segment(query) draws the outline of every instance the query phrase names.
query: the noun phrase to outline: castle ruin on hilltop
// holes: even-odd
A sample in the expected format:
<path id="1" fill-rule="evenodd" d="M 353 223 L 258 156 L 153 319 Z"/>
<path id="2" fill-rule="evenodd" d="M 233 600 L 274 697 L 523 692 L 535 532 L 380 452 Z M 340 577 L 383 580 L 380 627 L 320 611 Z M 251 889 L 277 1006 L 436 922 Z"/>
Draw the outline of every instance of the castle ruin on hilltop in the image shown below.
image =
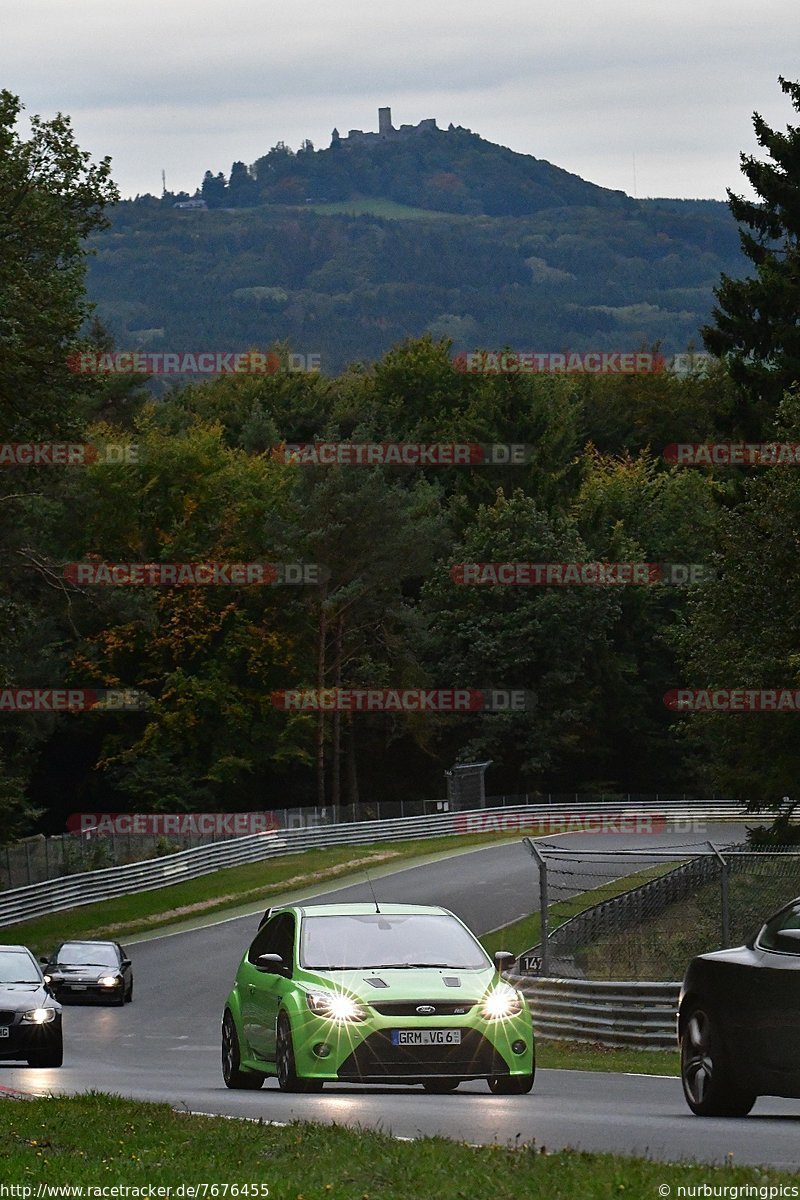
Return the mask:
<path id="1" fill-rule="evenodd" d="M 392 124 L 390 107 L 380 107 L 378 111 L 378 132 L 364 132 L 360 130 L 349 130 L 347 137 L 341 137 L 337 129 L 333 128 L 331 145 L 372 145 L 384 142 L 400 142 L 428 132 L 439 131 L 435 118 L 424 119 L 416 125 L 405 124 L 395 129 Z M 452 124 L 448 129 L 453 130 Z"/>

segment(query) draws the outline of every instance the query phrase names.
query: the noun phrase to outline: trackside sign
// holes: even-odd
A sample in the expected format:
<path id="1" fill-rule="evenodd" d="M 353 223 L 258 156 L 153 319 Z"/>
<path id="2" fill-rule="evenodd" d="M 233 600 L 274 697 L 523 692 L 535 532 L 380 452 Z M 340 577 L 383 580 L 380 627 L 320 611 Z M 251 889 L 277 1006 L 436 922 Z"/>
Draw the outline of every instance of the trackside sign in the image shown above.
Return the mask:
<path id="1" fill-rule="evenodd" d="M 278 828 L 277 818 L 273 812 L 246 812 L 242 813 L 181 813 L 177 814 L 87 813 L 72 814 L 67 821 L 67 829 L 71 832 L 95 835 L 143 835 L 237 837 L 273 831 Z"/>
<path id="2" fill-rule="evenodd" d="M 492 832 L 515 832 L 534 829 L 543 836 L 561 833 L 635 834 L 651 834 L 664 831 L 668 824 L 664 813 L 622 813 L 609 811 L 601 813 L 575 813 L 565 814 L 470 812 L 455 814 L 455 831 L 462 834 Z"/>

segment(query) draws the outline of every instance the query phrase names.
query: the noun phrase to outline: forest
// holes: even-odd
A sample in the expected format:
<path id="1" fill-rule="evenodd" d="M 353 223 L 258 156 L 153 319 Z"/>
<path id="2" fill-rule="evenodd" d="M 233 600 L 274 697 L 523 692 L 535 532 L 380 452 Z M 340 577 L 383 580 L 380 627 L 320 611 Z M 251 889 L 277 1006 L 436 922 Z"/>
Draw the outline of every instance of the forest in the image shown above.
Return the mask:
<path id="1" fill-rule="evenodd" d="M 310 348 L 285 337 L 271 341 L 276 370 L 170 382 L 155 395 L 144 376 L 76 373 L 69 356 L 114 348 L 92 305 L 102 273 L 140 276 L 151 304 L 168 306 L 176 261 L 132 249 L 142 220 L 156 236 L 190 246 L 196 217 L 228 220 L 203 250 L 210 307 L 227 277 L 226 239 L 246 251 L 250 214 L 179 213 L 119 204 L 107 161 L 92 163 L 79 153 L 67 118 L 35 126 L 27 143 L 14 131 L 19 101 L 1 93 L 0 128 L 4 141 L 0 265 L 5 318 L 0 325 L 0 398 L 4 444 L 88 444 L 92 453 L 3 466 L 0 687 L 110 689 L 146 699 L 141 706 L 0 714 L 0 810 L 5 837 L 35 828 L 58 831 L 70 811 L 238 811 L 299 805 L 440 797 L 444 770 L 457 761 L 493 759 L 492 791 L 720 792 L 767 805 L 792 792 L 799 762 L 792 713 L 676 712 L 668 697 L 680 688 L 797 688 L 800 669 L 797 593 L 800 481 L 792 466 L 686 465 L 666 449 L 682 443 L 800 442 L 796 338 L 798 208 L 781 162 L 758 175 L 762 201 L 733 204 L 751 277 L 722 274 L 705 340 L 715 365 L 683 374 L 472 374 L 454 369 L 455 340 L 444 330 L 410 333 L 392 312 L 392 285 L 371 281 L 370 320 L 395 342 L 367 362 L 363 354 L 337 371 L 292 372 L 288 355 Z M 315 260 L 323 271 L 335 240 L 357 257 L 360 233 L 364 276 L 402 244 L 417 264 L 406 285 L 425 296 L 454 270 L 478 307 L 483 273 L 505 272 L 511 295 L 518 263 L 510 243 L 499 268 L 492 238 L 467 262 L 448 260 L 459 226 L 428 225 L 438 253 L 421 253 L 416 222 L 341 222 L 277 213 L 270 271 L 248 277 L 291 292 Z M 517 689 L 535 694 L 536 706 L 503 712 L 314 711 L 276 706 L 276 693 L 310 689 Z M 521 457 L 403 464 L 304 461 L 284 448 L 316 443 L 526 446 Z M 581 586 L 551 582 L 466 585 L 463 564 L 690 564 L 702 570 L 633 573 Z M 715 223 L 676 207 L 652 222 L 632 207 L 629 246 L 669 230 L 714 252 Z M 151 566 L 277 563 L 276 572 L 182 584 Z M 115 586 L 109 572 L 86 573 L 86 564 L 148 564 L 149 576 Z M 596 264 L 595 300 L 624 298 L 606 262 Z M 217 346 L 210 317 L 184 326 L 195 348 Z M 529 340 L 552 349 L 544 313 Z M 496 340 L 513 346 L 513 307 Z M 291 583 L 284 564 L 319 565 Z"/>

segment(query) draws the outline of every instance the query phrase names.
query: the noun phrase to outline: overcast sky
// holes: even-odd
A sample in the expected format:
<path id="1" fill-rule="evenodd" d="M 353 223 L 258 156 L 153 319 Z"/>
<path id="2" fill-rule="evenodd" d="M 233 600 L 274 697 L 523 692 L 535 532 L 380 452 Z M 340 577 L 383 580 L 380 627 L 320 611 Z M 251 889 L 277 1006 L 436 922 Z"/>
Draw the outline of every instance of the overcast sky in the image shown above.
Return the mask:
<path id="1" fill-rule="evenodd" d="M 332 128 L 376 130 L 378 105 L 391 105 L 394 125 L 434 116 L 440 126 L 463 125 L 495 142 L 555 163 L 591 181 L 640 196 L 724 197 L 726 185 L 744 191 L 738 152 L 756 150 L 750 117 L 755 109 L 779 129 L 798 120 L 776 77 L 800 78 L 800 7 L 797 0 L 546 0 L 404 0 L 396 4 L 319 0 L 279 4 L 261 0 L 0 0 L 0 85 L 18 94 L 29 111 L 49 117 L 59 110 L 71 116 L 80 145 L 98 159 L 109 153 L 122 195 L 161 191 L 162 167 L 170 190 L 195 190 L 206 169 L 228 173 L 233 159 L 251 163 L 281 139 L 296 149 L 304 138 L 327 148 Z"/>

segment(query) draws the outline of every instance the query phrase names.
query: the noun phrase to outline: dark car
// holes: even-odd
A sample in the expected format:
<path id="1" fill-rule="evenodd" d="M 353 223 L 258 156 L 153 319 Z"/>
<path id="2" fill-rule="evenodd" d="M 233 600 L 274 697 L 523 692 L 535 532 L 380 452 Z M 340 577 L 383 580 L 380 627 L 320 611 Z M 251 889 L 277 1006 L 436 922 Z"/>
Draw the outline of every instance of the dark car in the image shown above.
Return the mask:
<path id="1" fill-rule="evenodd" d="M 61 1067 L 63 1058 L 62 1029 L 62 1008 L 49 991 L 35 957 L 26 947 L 18 945 L 2 945 L 0 949 L 0 1059 L 26 1060 L 30 1067 Z"/>
<path id="2" fill-rule="evenodd" d="M 131 961 L 122 947 L 114 941 L 63 941 L 47 959 L 42 959 L 45 977 L 54 995 L 59 999 L 102 1000 L 121 1006 L 133 998 L 133 975 Z"/>
<path id="3" fill-rule="evenodd" d="M 744 947 L 702 954 L 691 961 L 681 991 L 678 1026 L 683 1087 L 688 1106 L 699 1116 L 745 1116 L 760 1094 L 800 1098 L 800 897 L 776 913 Z"/>

